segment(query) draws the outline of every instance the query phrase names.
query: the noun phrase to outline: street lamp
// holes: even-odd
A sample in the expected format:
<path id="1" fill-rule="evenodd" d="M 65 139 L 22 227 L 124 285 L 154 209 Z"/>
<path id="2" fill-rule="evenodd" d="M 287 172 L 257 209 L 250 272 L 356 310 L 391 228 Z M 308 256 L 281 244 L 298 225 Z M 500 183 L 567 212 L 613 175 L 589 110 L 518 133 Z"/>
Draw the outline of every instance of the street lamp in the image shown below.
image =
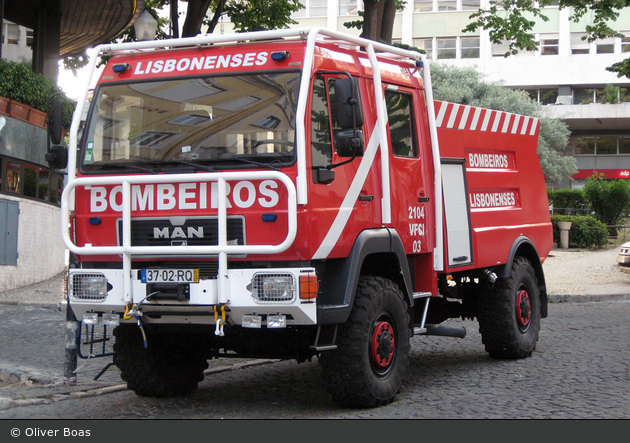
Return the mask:
<path id="1" fill-rule="evenodd" d="M 143 40 L 151 40 L 155 39 L 157 28 L 158 23 L 157 22 L 150 13 L 144 10 L 142 14 L 138 17 L 134 23 L 134 28 L 136 36 L 136 40 L 140 41 Z"/>

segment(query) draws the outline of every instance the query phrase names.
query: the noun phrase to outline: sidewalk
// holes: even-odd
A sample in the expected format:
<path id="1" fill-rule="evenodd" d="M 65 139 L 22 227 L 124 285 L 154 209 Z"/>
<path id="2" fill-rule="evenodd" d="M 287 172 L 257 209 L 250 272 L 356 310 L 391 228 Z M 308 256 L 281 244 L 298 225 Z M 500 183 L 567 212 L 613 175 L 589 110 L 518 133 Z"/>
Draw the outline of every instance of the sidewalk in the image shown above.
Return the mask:
<path id="1" fill-rule="evenodd" d="M 65 296 L 65 271 L 50 279 L 24 287 L 0 292 L 0 304 L 17 305 L 27 305 L 44 307 L 54 309 L 60 309 L 63 300 Z"/>

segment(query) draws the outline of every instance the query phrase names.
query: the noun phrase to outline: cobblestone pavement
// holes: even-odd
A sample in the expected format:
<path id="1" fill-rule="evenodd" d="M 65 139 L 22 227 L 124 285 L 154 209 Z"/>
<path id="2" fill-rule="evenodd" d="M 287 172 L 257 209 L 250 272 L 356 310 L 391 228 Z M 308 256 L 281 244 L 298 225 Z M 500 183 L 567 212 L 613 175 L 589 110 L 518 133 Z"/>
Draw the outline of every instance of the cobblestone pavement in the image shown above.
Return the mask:
<path id="1" fill-rule="evenodd" d="M 630 301 L 581 303 L 554 303 L 550 305 L 550 317 L 544 320 L 537 349 L 531 357 L 523 360 L 494 360 L 484 352 L 475 322 L 453 321 L 467 327 L 468 335 L 463 339 L 436 337 L 417 337 L 413 339 L 408 370 L 402 389 L 394 402 L 387 406 L 368 410 L 340 409 L 332 404 L 320 381 L 320 372 L 316 362 L 306 363 L 253 361 L 249 368 L 231 361 L 217 360 L 220 365 L 210 369 L 196 391 L 187 396 L 170 399 L 142 398 L 112 382 L 108 389 L 106 381 L 90 384 L 101 390 L 68 392 L 60 390 L 49 396 L 26 399 L 34 404 L 0 410 L 0 419 L 182 419 L 342 419 L 346 418 L 381 419 L 630 419 L 630 393 L 627 388 L 630 377 L 630 367 L 627 362 L 630 328 Z M 25 392 L 7 387 L 11 393 Z M 0 390 L 0 397 L 8 391 Z M 117 376 L 114 371 L 106 376 Z"/>
<path id="2" fill-rule="evenodd" d="M 344 418 L 630 418 L 630 397 L 627 393 L 628 366 L 623 357 L 628 355 L 629 313 L 630 275 L 618 269 L 615 249 L 600 251 L 554 250 L 544 264 L 551 303 L 549 319 L 544 320 L 538 349 L 530 359 L 506 362 L 490 359 L 483 349 L 476 322 L 463 322 L 469 334 L 464 340 L 436 337 L 414 338 L 410 366 L 404 387 L 394 404 L 371 411 L 341 411 L 333 408 L 319 381 L 319 370 L 316 363 L 298 364 L 291 362 L 236 360 L 214 360 L 198 390 L 184 399 L 160 400 L 139 398 L 126 389 L 115 366 L 109 367 L 97 380 L 93 380 L 111 361 L 111 357 L 79 359 L 77 381 L 64 380 L 65 319 L 63 301 L 63 275 L 35 285 L 0 293 L 0 418 L 79 418 L 202 417 L 251 418 L 269 417 L 294 418 L 336 417 Z M 89 398 L 98 403 L 98 396 L 106 394 L 116 396 L 97 412 L 87 407 Z M 274 398 L 268 409 L 261 405 Z M 242 412 L 243 403 L 254 405 Z M 599 303 L 554 303 L 570 301 Z"/>

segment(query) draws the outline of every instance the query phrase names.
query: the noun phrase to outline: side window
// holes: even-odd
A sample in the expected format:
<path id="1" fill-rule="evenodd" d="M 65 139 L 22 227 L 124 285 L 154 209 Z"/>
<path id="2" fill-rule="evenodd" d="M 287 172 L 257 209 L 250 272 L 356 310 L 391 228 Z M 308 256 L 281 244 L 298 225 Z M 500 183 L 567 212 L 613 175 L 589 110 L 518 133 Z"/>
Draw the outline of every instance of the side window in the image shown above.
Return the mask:
<path id="1" fill-rule="evenodd" d="M 330 124 L 330 119 L 325 79 L 321 78 L 315 78 L 313 85 L 313 92 L 311 116 L 311 145 L 312 165 L 314 169 L 325 167 L 332 163 L 332 148 Z"/>
<path id="2" fill-rule="evenodd" d="M 413 158 L 417 156 L 413 121 L 412 98 L 410 94 L 400 92 L 386 89 L 385 94 L 386 105 L 388 116 L 390 139 L 394 156 Z"/>

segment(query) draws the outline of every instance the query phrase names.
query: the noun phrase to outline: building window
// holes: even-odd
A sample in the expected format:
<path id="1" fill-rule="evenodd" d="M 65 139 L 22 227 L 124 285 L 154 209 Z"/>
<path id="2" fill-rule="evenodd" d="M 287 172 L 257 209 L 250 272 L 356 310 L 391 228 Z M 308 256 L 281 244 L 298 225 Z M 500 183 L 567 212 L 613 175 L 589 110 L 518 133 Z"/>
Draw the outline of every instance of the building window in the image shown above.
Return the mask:
<path id="1" fill-rule="evenodd" d="M 480 58 L 480 37 L 461 37 L 461 58 Z"/>
<path id="2" fill-rule="evenodd" d="M 598 42 L 596 44 L 596 53 L 599 54 L 610 54 L 614 53 L 614 42 L 613 42 L 609 40 L 604 40 L 606 41 Z"/>
<path id="3" fill-rule="evenodd" d="M 21 164 L 14 162 L 8 161 L 10 162 L 6 162 L 7 166 L 6 173 L 6 191 L 13 193 L 22 193 Z"/>
<path id="4" fill-rule="evenodd" d="M 559 46 L 559 40 L 557 36 L 541 36 L 540 43 L 541 55 L 558 55 L 559 53 L 558 44 Z"/>
<path id="5" fill-rule="evenodd" d="M 457 1 L 455 0 L 437 0 L 437 10 L 440 11 L 456 11 L 457 9 Z"/>
<path id="6" fill-rule="evenodd" d="M 588 34 L 584 33 L 571 33 L 571 50 L 572 54 L 576 55 L 583 54 L 589 54 L 590 50 L 590 44 L 587 40 L 583 39 Z"/>
<path id="7" fill-rule="evenodd" d="M 456 42 L 458 40 L 454 37 L 450 38 L 437 38 L 437 59 L 455 59 L 457 54 L 456 53 Z"/>
<path id="8" fill-rule="evenodd" d="M 357 7 L 358 0 L 339 0 L 339 16 L 352 15 L 358 15 L 358 5 Z"/>
<path id="9" fill-rule="evenodd" d="M 617 136 L 601 136 L 596 139 L 596 155 L 617 155 Z"/>
<path id="10" fill-rule="evenodd" d="M 630 52 L 630 37 L 625 37 L 621 39 L 621 52 L 624 53 Z"/>
<path id="11" fill-rule="evenodd" d="M 414 39 L 414 46 L 425 51 L 427 59 L 432 59 L 433 50 L 433 39 L 431 38 L 426 38 L 424 39 Z"/>
<path id="12" fill-rule="evenodd" d="M 461 3 L 461 9 L 464 10 L 478 10 L 480 7 L 480 0 L 462 0 Z"/>
<path id="13" fill-rule="evenodd" d="M 433 11 L 433 0 L 415 0 L 414 3 L 414 12 L 428 12 Z"/>
<path id="14" fill-rule="evenodd" d="M 556 104 L 558 97 L 558 89 L 556 88 L 554 89 L 544 89 L 528 90 L 526 91 L 529 95 L 534 101 L 543 105 L 552 104 Z"/>
<path id="15" fill-rule="evenodd" d="M 498 43 L 492 43 L 492 56 L 495 57 L 504 57 L 507 52 L 508 52 L 509 48 L 509 42 L 507 41 L 503 41 L 503 42 L 496 44 Z"/>
<path id="16" fill-rule="evenodd" d="M 595 137 L 576 137 L 574 140 L 576 148 L 576 155 L 595 155 Z"/>
<path id="17" fill-rule="evenodd" d="M 0 193 L 16 194 L 33 199 L 36 199 L 59 205 L 64 183 L 62 175 L 47 168 L 12 158 L 0 157 Z"/>
<path id="18" fill-rule="evenodd" d="M 626 135 L 619 136 L 613 135 L 609 135 L 605 136 L 576 137 L 574 140 L 576 148 L 576 155 L 607 155 L 630 154 L 630 136 Z"/>
<path id="19" fill-rule="evenodd" d="M 594 103 L 596 99 L 595 94 L 595 89 L 591 88 L 573 88 L 573 104 L 585 104 Z"/>
<path id="20" fill-rule="evenodd" d="M 300 2 L 303 6 L 301 9 L 291 14 L 291 18 L 318 17 L 327 17 L 327 0 L 301 0 Z M 354 0 L 355 5 L 357 0 Z M 346 0 L 346 2 L 351 2 L 348 0 Z M 344 1 L 340 0 L 340 3 Z M 340 5 L 340 11 L 341 9 L 341 3 Z"/>
<path id="21" fill-rule="evenodd" d="M 630 136 L 620 136 L 618 140 L 619 150 L 619 154 L 630 154 Z"/>

